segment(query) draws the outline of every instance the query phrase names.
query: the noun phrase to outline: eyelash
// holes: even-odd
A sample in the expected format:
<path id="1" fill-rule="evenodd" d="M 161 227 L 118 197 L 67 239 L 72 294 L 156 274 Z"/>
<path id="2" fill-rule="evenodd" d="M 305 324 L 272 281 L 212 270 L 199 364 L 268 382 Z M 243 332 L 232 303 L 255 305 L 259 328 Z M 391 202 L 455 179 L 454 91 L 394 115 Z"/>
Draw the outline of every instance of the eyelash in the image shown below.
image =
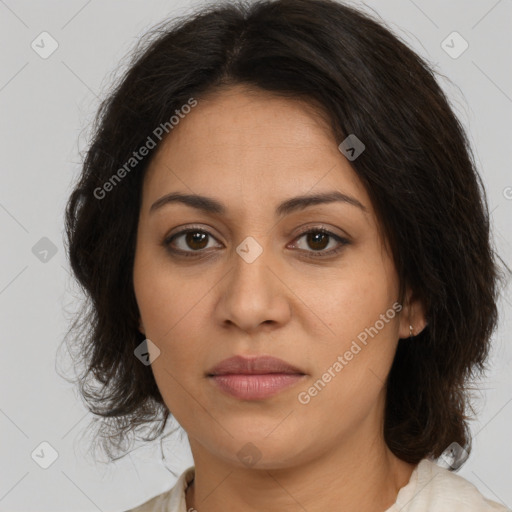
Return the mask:
<path id="1" fill-rule="evenodd" d="M 294 241 L 297 241 L 304 236 L 310 234 L 316 234 L 321 233 L 335 239 L 340 245 L 336 248 L 326 252 L 322 251 L 307 251 L 304 255 L 305 257 L 314 259 L 317 258 L 326 258 L 338 254 L 344 247 L 350 243 L 346 238 L 341 237 L 322 227 L 313 227 L 305 230 L 298 234 Z M 190 257 L 201 257 L 199 254 L 205 250 L 189 251 L 184 251 L 170 248 L 172 241 L 181 236 L 191 233 L 200 233 L 205 234 L 215 239 L 209 232 L 204 230 L 204 229 L 191 227 L 174 234 L 163 241 L 163 245 L 172 253 L 179 256 Z"/>

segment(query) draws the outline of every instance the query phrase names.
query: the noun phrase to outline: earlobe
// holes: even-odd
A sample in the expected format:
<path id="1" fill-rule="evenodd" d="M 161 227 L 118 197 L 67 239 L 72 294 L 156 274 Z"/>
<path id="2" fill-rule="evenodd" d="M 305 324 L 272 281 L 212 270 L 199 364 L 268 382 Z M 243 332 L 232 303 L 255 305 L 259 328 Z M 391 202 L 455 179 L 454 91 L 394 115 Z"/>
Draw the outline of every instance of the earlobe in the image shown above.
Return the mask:
<path id="1" fill-rule="evenodd" d="M 406 304 L 401 313 L 399 333 L 399 338 L 404 339 L 412 339 L 423 331 L 427 324 L 425 308 L 423 302 L 416 297 L 413 293 L 409 292 L 408 291 Z"/>
<path id="2" fill-rule="evenodd" d="M 141 319 L 139 317 L 139 331 L 144 335 L 145 335 L 145 331 L 144 324 L 143 324 Z"/>

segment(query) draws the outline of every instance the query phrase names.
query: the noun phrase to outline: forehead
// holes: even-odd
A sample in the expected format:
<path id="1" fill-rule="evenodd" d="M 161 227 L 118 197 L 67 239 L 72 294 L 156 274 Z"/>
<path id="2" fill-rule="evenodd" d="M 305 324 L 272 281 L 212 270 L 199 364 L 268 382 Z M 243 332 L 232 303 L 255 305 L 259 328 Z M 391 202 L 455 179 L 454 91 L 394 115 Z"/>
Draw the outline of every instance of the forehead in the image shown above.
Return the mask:
<path id="1" fill-rule="evenodd" d="M 265 206 L 289 196 L 328 190 L 337 190 L 344 194 L 356 195 L 361 202 L 369 207 L 369 199 L 363 186 L 346 158 L 341 154 L 324 112 L 313 104 L 274 95 L 268 92 L 237 86 L 198 99 L 198 104 L 173 129 L 163 142 L 150 164 L 146 174 L 144 195 L 153 200 L 172 190 L 221 197 L 226 202 L 236 203 L 242 199 L 247 204 Z"/>

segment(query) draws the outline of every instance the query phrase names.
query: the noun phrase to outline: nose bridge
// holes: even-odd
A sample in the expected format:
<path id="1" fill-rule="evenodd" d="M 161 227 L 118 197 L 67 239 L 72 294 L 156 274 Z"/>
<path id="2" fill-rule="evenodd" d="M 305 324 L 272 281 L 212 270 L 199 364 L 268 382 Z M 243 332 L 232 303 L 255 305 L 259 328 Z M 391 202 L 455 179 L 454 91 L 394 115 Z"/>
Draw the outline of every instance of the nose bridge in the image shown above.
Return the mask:
<path id="1" fill-rule="evenodd" d="M 270 238 L 262 235 L 257 238 L 253 236 L 248 236 L 236 247 L 231 270 L 227 277 L 227 283 L 219 307 L 220 314 L 223 321 L 229 320 L 243 329 L 253 329 L 265 321 L 284 322 L 289 311 L 289 306 L 286 299 L 285 288 L 276 277 L 277 269 L 273 269 L 276 261 L 272 254 Z"/>
<path id="2" fill-rule="evenodd" d="M 261 236 L 247 236 L 235 249 L 235 254 L 233 256 L 233 267 L 232 274 L 230 278 L 231 289 L 231 293 L 250 292 L 250 296 L 261 300 L 265 298 L 268 300 L 271 294 L 269 288 L 275 288 L 271 282 L 272 274 L 269 270 L 268 266 L 272 265 L 271 250 L 268 237 Z"/>

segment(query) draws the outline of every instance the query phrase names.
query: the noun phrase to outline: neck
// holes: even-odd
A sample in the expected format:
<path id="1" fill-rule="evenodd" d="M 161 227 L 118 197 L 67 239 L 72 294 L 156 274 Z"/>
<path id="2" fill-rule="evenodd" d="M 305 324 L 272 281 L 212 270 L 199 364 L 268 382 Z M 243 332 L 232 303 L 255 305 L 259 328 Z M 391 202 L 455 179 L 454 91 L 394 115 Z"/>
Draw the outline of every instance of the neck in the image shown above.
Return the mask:
<path id="1" fill-rule="evenodd" d="M 190 441 L 195 464 L 195 479 L 186 492 L 187 509 L 199 512 L 255 512 L 263 510 L 270 512 L 295 512 L 300 509 L 315 512 L 330 510 L 342 510 L 346 512 L 383 512 L 393 504 L 401 487 L 406 485 L 415 466 L 398 459 L 387 447 L 381 437 L 371 440 L 361 427 L 351 439 L 336 444 L 337 450 L 331 448 L 313 459 L 305 459 L 302 463 L 287 467 L 263 469 L 257 467 L 247 468 L 215 457 L 192 439 Z"/>

